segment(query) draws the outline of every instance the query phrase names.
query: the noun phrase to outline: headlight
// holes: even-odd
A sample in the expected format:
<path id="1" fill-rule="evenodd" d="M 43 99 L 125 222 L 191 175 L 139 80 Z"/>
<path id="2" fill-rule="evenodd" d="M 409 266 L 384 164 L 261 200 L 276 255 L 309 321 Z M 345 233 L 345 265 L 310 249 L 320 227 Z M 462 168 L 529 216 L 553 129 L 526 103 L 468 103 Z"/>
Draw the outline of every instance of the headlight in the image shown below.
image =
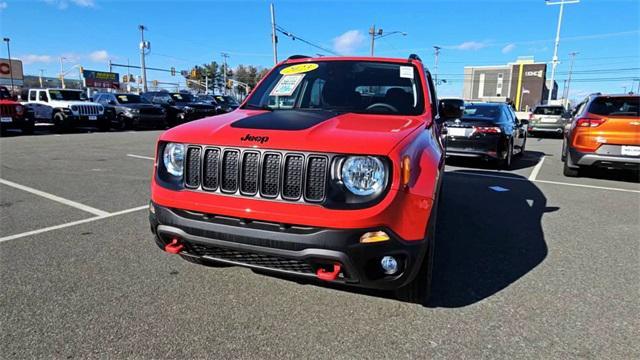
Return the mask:
<path id="1" fill-rule="evenodd" d="M 167 143 L 164 149 L 163 157 L 164 165 L 168 173 L 172 175 L 180 178 L 183 174 L 184 158 L 185 148 L 183 144 L 173 143 Z"/>
<path id="2" fill-rule="evenodd" d="M 104 107 L 102 105 L 98 105 L 98 110 L 100 113 L 104 112 Z"/>
<path id="3" fill-rule="evenodd" d="M 71 106 L 71 111 L 76 112 L 78 111 L 78 107 L 74 105 Z"/>
<path id="4" fill-rule="evenodd" d="M 183 106 L 183 111 L 188 112 L 192 112 L 194 109 L 192 107 L 186 106 L 184 108 Z"/>
<path id="5" fill-rule="evenodd" d="M 355 195 L 366 196 L 381 192 L 386 186 L 387 176 L 385 167 L 382 161 L 376 157 L 368 156 L 353 156 L 348 158 L 342 165 L 341 176 L 343 182 L 346 188 Z"/>
<path id="6" fill-rule="evenodd" d="M 131 108 L 126 108 L 125 111 L 126 112 L 133 114 L 135 114 L 139 113 L 139 109 Z"/>

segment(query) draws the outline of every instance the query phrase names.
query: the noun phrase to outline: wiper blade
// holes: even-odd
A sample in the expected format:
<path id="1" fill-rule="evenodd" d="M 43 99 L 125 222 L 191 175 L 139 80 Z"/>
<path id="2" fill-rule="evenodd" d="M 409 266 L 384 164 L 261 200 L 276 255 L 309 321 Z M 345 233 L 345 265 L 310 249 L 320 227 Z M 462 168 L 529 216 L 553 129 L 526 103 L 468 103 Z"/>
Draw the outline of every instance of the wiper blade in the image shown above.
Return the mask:
<path id="1" fill-rule="evenodd" d="M 256 105 L 248 104 L 243 107 L 244 109 L 261 110 L 273 111 L 274 109 L 270 107 L 267 105 L 258 106 Z"/>

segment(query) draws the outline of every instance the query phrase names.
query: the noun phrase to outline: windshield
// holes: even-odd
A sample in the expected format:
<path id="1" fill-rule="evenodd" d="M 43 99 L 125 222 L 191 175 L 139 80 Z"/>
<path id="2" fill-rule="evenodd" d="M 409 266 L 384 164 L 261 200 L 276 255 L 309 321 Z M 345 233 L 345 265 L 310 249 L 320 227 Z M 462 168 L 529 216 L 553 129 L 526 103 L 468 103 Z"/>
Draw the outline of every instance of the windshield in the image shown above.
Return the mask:
<path id="1" fill-rule="evenodd" d="M 49 90 L 49 94 L 52 100 L 63 101 L 82 101 L 86 100 L 86 96 L 82 91 L 64 90 Z"/>
<path id="2" fill-rule="evenodd" d="M 238 103 L 233 97 L 229 96 L 224 96 L 225 101 L 230 105 L 239 105 Z"/>
<path id="3" fill-rule="evenodd" d="M 466 104 L 463 115 L 461 119 L 463 121 L 482 121 L 497 122 L 500 118 L 501 110 L 498 105 L 472 105 Z"/>
<path id="4" fill-rule="evenodd" d="M 555 116 L 561 115 L 565 112 L 563 107 L 537 107 L 533 112 L 533 114 L 546 115 L 557 115 Z"/>
<path id="5" fill-rule="evenodd" d="M 346 112 L 410 115 L 417 115 L 423 112 L 424 106 L 419 74 L 416 68 L 409 64 L 357 61 L 321 61 L 314 63 L 304 63 L 293 65 L 282 65 L 271 72 L 255 91 L 244 108 L 281 110 L 290 109 L 328 110 Z"/>
<path id="6" fill-rule="evenodd" d="M 11 97 L 11 96 L 7 88 L 3 87 L 0 87 L 0 99 L 10 99 Z"/>
<path id="7" fill-rule="evenodd" d="M 119 103 L 124 104 L 144 103 L 148 102 L 138 95 L 132 94 L 119 94 L 115 97 L 117 97 Z"/>
<path id="8" fill-rule="evenodd" d="M 635 97 L 628 96 L 624 97 L 611 98 L 603 97 L 595 99 L 590 106 L 588 112 L 597 115 L 606 115 L 629 116 L 637 117 L 640 116 L 640 97 L 635 96 Z"/>
<path id="9" fill-rule="evenodd" d="M 194 99 L 192 95 L 191 94 L 183 93 L 172 93 L 171 96 L 175 102 L 194 102 Z"/>

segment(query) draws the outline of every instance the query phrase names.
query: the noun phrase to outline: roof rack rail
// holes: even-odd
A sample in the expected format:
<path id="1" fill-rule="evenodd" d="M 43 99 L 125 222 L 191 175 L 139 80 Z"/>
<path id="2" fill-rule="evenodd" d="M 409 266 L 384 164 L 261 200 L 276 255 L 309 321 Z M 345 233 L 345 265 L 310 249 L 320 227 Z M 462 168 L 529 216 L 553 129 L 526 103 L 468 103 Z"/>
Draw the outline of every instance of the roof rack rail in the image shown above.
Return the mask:
<path id="1" fill-rule="evenodd" d="M 408 58 L 408 60 L 415 60 L 422 61 L 420 57 L 416 54 L 410 54 Z"/>
<path id="2" fill-rule="evenodd" d="M 291 60 L 300 59 L 311 58 L 310 56 L 304 55 L 292 55 L 288 57 L 287 60 Z"/>

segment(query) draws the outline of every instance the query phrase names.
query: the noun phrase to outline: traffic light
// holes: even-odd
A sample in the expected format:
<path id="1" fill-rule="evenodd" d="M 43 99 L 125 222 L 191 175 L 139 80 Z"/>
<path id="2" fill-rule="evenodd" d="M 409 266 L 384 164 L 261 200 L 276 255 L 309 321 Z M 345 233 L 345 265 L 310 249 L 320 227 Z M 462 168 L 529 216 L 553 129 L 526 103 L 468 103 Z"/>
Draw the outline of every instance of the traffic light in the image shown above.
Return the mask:
<path id="1" fill-rule="evenodd" d="M 233 81 L 231 80 L 227 80 L 227 87 L 228 89 L 232 89 L 233 85 Z"/>
<path id="2" fill-rule="evenodd" d="M 158 80 L 153 80 L 152 82 L 152 86 L 154 87 L 158 87 Z"/>
<path id="3" fill-rule="evenodd" d="M 191 78 L 196 78 L 197 76 L 197 71 L 195 68 L 191 70 Z"/>
<path id="4" fill-rule="evenodd" d="M 127 83 L 128 81 L 129 80 L 127 75 L 125 75 L 127 74 L 123 75 L 122 80 L 123 83 Z"/>
<path id="5" fill-rule="evenodd" d="M 176 71 L 175 67 L 171 67 L 171 76 L 175 76 L 176 75 Z"/>
<path id="6" fill-rule="evenodd" d="M 83 73 L 84 71 L 84 70 L 83 66 L 80 66 L 79 69 L 80 73 Z"/>

